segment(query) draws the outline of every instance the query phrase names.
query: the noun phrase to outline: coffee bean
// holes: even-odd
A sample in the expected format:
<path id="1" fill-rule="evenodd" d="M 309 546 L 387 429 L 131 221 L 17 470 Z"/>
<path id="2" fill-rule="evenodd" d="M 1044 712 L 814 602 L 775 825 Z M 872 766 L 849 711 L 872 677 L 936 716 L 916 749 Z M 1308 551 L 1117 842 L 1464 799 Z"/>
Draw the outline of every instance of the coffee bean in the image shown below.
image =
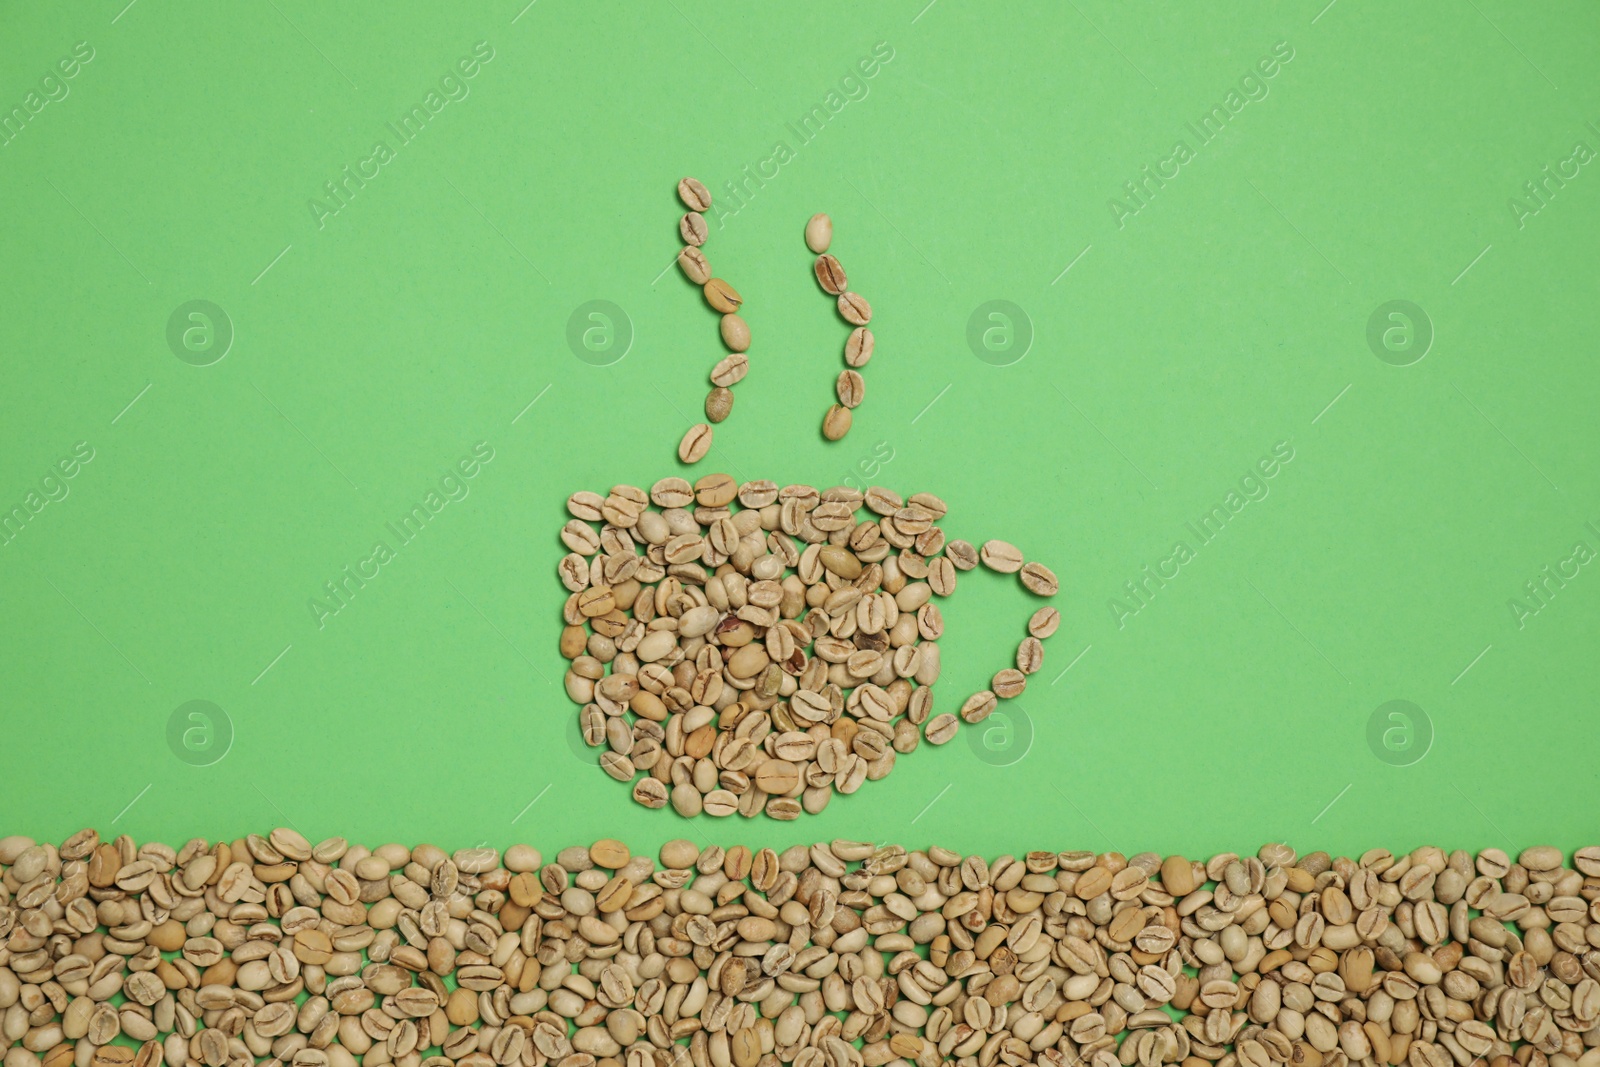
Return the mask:
<path id="1" fill-rule="evenodd" d="M 738 797 L 730 791 L 725 789 L 715 789 L 708 792 L 703 798 L 702 807 L 705 814 L 715 817 L 726 817 L 735 813 L 738 809 Z"/>
<path id="2" fill-rule="evenodd" d="M 681 238 L 686 245 L 697 248 L 705 243 L 709 232 L 704 216 L 695 212 L 688 212 L 680 219 L 679 228 Z"/>
<path id="3" fill-rule="evenodd" d="M 823 424 L 823 436 L 830 441 L 837 441 L 844 437 L 849 431 L 852 421 L 851 410 L 841 404 L 834 404 L 828 409 Z"/>
<path id="4" fill-rule="evenodd" d="M 734 400 L 734 394 L 730 389 L 723 387 L 715 387 L 708 393 L 705 403 L 705 414 L 708 422 L 715 424 L 724 421 L 730 413 Z"/>
<path id="5" fill-rule="evenodd" d="M 720 508 L 729 504 L 736 498 L 738 483 L 726 473 L 713 473 L 701 477 L 694 485 L 696 500 L 703 508 Z"/>
<path id="6" fill-rule="evenodd" d="M 731 354 L 716 364 L 711 373 L 710 379 L 713 384 L 720 387 L 728 387 L 742 380 L 748 371 L 748 357 L 742 353 Z"/>
<path id="7" fill-rule="evenodd" d="M 818 255 L 814 265 L 814 270 L 818 283 L 824 291 L 833 296 L 838 296 L 847 290 L 847 280 L 845 272 L 837 258 L 829 254 Z"/>
<path id="8" fill-rule="evenodd" d="M 844 352 L 844 358 L 847 365 L 853 368 L 864 367 L 869 361 L 873 354 L 875 339 L 869 328 L 860 326 L 851 331 L 847 339 Z"/>
<path id="9" fill-rule="evenodd" d="M 746 352 L 750 344 L 750 333 L 748 325 L 743 318 L 735 314 L 723 315 L 720 324 L 720 333 L 724 344 L 731 352 Z"/>
<path id="10" fill-rule="evenodd" d="M 680 443 L 678 451 L 679 460 L 687 464 L 694 464 L 703 459 L 710 449 L 712 441 L 712 428 L 705 424 L 696 424 L 688 430 Z"/>
<path id="11" fill-rule="evenodd" d="M 704 184 L 692 177 L 684 177 L 678 184 L 677 191 L 680 199 L 692 212 L 703 212 L 709 209 L 712 203 L 712 195 Z"/>
<path id="12" fill-rule="evenodd" d="M 1048 568 L 1036 562 L 1030 562 L 1021 568 L 1019 576 L 1021 582 L 1028 591 L 1041 596 L 1054 596 L 1059 590 L 1059 583 L 1053 572 Z"/>
<path id="13" fill-rule="evenodd" d="M 951 540 L 945 546 L 945 555 L 958 570 L 966 571 L 976 568 L 979 563 L 979 552 L 970 543 L 964 540 Z"/>
<path id="14" fill-rule="evenodd" d="M 706 300 L 714 310 L 726 314 L 736 312 L 742 304 L 742 297 L 727 282 L 717 278 L 713 278 L 704 284 L 703 291 Z"/>
<path id="15" fill-rule="evenodd" d="M 961 719 L 969 723 L 975 723 L 980 722 L 989 717 L 997 707 L 996 692 L 985 690 L 971 696 L 963 703 L 960 713 Z"/>
<path id="16" fill-rule="evenodd" d="M 832 232 L 832 225 L 830 217 L 822 212 L 814 215 L 809 219 L 805 228 L 805 242 L 807 246 L 813 253 L 818 254 L 826 252 L 831 242 Z"/>
<path id="17" fill-rule="evenodd" d="M 1038 638 L 1030 636 L 1026 638 L 1019 644 L 1016 655 L 1016 661 L 1017 669 L 1024 674 L 1034 674 L 1042 667 L 1043 653 L 1043 646 Z"/>
<path id="18" fill-rule="evenodd" d="M 844 292 L 838 295 L 837 304 L 839 313 L 846 321 L 858 326 L 865 326 L 870 322 L 872 314 L 870 304 L 858 294 L 853 292 Z"/>
<path id="19" fill-rule="evenodd" d="M 1060 615 L 1056 609 L 1049 607 L 1044 607 L 1037 610 L 1031 618 L 1028 624 L 1028 631 L 1030 635 L 1041 640 L 1046 639 L 1056 632 L 1060 623 Z"/>
<path id="20" fill-rule="evenodd" d="M 1023 556 L 1015 546 L 1001 540 L 990 540 L 985 542 L 980 551 L 980 559 L 984 566 L 999 573 L 1015 573 L 1023 568 Z"/>
<path id="21" fill-rule="evenodd" d="M 854 370 L 846 370 L 841 372 L 836 382 L 836 391 L 839 401 L 844 407 L 853 409 L 859 405 L 864 397 L 865 384 L 862 376 Z"/>
<path id="22" fill-rule="evenodd" d="M 1013 698 L 1020 695 L 1026 688 L 1027 678 L 1023 671 L 1013 668 L 1007 668 L 997 673 L 991 683 L 991 687 L 996 696 L 1006 699 Z"/>
<path id="23" fill-rule="evenodd" d="M 926 741 L 934 745 L 943 745 L 953 738 L 958 728 L 959 724 L 955 715 L 950 713 L 942 713 L 928 720 L 925 730 Z"/>
<path id="24" fill-rule="evenodd" d="M 707 259 L 697 246 L 689 245 L 680 251 L 677 261 L 681 271 L 688 280 L 697 285 L 702 285 L 711 278 L 711 268 Z"/>

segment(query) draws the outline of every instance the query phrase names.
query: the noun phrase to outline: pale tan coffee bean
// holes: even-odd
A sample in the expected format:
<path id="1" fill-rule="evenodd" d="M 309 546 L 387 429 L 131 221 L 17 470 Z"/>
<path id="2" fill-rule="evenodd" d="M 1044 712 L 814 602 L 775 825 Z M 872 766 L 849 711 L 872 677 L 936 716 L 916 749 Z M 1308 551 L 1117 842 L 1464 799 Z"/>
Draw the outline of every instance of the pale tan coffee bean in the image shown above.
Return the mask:
<path id="1" fill-rule="evenodd" d="M 944 597 L 950 596 L 955 590 L 957 583 L 957 574 L 955 566 L 950 559 L 941 556 L 927 562 L 927 581 L 934 594 Z"/>
<path id="2" fill-rule="evenodd" d="M 864 397 L 865 385 L 862 376 L 856 371 L 847 369 L 841 372 L 836 382 L 836 393 L 840 404 L 847 408 L 853 409 L 859 406 Z"/>
<path id="3" fill-rule="evenodd" d="M 837 300 L 838 313 L 848 322 L 857 326 L 865 326 L 870 322 L 872 315 L 871 307 L 867 300 L 859 294 L 847 291 L 838 295 Z"/>
<path id="4" fill-rule="evenodd" d="M 818 554 L 818 559 L 823 567 L 847 581 L 853 581 L 862 574 L 863 567 L 859 558 L 849 550 L 841 546 L 827 545 L 822 548 Z"/>
<path id="5" fill-rule="evenodd" d="M 953 738 L 959 726 L 957 717 L 953 714 L 947 712 L 934 716 L 926 722 L 925 737 L 928 743 L 935 745 L 943 745 Z"/>
<path id="6" fill-rule="evenodd" d="M 823 424 L 823 436 L 830 441 L 839 441 L 850 431 L 852 419 L 851 410 L 841 404 L 833 404 L 827 411 Z"/>
<path id="7" fill-rule="evenodd" d="M 575 518 L 587 521 L 602 521 L 602 508 L 606 499 L 595 492 L 581 491 L 570 495 L 567 504 L 568 510 Z"/>
<path id="8" fill-rule="evenodd" d="M 1022 569 L 1024 560 L 1020 551 L 1008 542 L 997 540 L 990 540 L 985 542 L 980 551 L 980 559 L 984 566 L 999 573 L 1015 573 Z"/>
<path id="9" fill-rule="evenodd" d="M 650 499 L 659 508 L 681 508 L 689 506 L 694 500 L 693 490 L 688 481 L 680 477 L 670 476 L 657 481 L 650 491 Z"/>
<path id="10" fill-rule="evenodd" d="M 887 516 L 892 515 L 904 506 L 902 498 L 891 490 L 877 486 L 872 486 L 867 489 L 862 500 L 868 509 L 881 516 Z"/>
<path id="11" fill-rule="evenodd" d="M 632 762 L 626 757 L 608 750 L 601 753 L 599 759 L 601 767 L 607 775 L 619 781 L 627 782 L 633 779 L 635 772 L 635 768 Z"/>
<path id="12" fill-rule="evenodd" d="M 712 203 L 712 195 L 703 183 L 692 177 L 683 177 L 678 184 L 677 192 L 680 199 L 686 207 L 695 212 L 703 212 L 709 209 Z"/>
<path id="13" fill-rule="evenodd" d="M 577 607 L 582 616 L 590 619 L 608 614 L 615 606 L 614 591 L 608 586 L 592 586 L 578 594 Z"/>
<path id="14" fill-rule="evenodd" d="M 703 809 L 703 796 L 690 784 L 686 782 L 673 786 L 670 795 L 671 805 L 678 814 L 687 818 L 691 818 L 700 814 Z"/>
<path id="15" fill-rule="evenodd" d="M 715 424 L 724 421 L 731 412 L 734 401 L 734 394 L 730 389 L 723 387 L 714 387 L 708 394 L 704 405 L 706 417 L 709 423 Z"/>
<path id="16" fill-rule="evenodd" d="M 991 683 L 991 687 L 996 696 L 1008 699 L 1018 696 L 1025 690 L 1027 682 L 1026 676 L 1023 671 L 1013 668 L 1008 668 L 1002 670 L 995 675 Z"/>
<path id="17" fill-rule="evenodd" d="M 1038 638 L 1031 636 L 1022 640 L 1017 649 L 1016 658 L 1017 669 L 1024 674 L 1033 674 L 1038 672 L 1042 665 L 1043 655 L 1043 646 Z"/>
<path id="18" fill-rule="evenodd" d="M 696 424 L 687 431 L 678 448 L 678 454 L 681 461 L 687 464 L 697 463 L 705 457 L 711 446 L 713 436 L 711 426 L 704 424 Z"/>
<path id="19" fill-rule="evenodd" d="M 1043 607 L 1034 613 L 1028 624 L 1028 631 L 1030 635 L 1041 640 L 1047 639 L 1057 631 L 1060 623 L 1060 614 L 1056 609 L 1049 607 Z"/>
<path id="20" fill-rule="evenodd" d="M 1019 576 L 1021 582 L 1028 591 L 1040 596 L 1054 596 L 1059 590 L 1059 583 L 1053 572 L 1047 567 L 1036 562 L 1030 562 L 1021 568 Z"/>
<path id="21" fill-rule="evenodd" d="M 964 702 L 960 711 L 960 716 L 963 721 L 970 723 L 980 722 L 989 717 L 997 707 L 996 693 L 986 690 L 973 695 Z"/>
<path id="22" fill-rule="evenodd" d="M 689 245 L 681 250 L 677 258 L 677 262 L 683 275 L 691 282 L 697 285 L 703 285 L 712 278 L 711 267 L 706 257 L 697 246 Z"/>
<path id="23" fill-rule="evenodd" d="M 577 553 L 572 553 L 563 557 L 558 564 L 559 576 L 564 586 L 571 592 L 580 593 L 588 588 L 590 572 L 587 558 Z"/>
<path id="24" fill-rule="evenodd" d="M 740 486 L 738 492 L 738 499 L 746 508 L 759 509 L 773 504 L 778 498 L 779 488 L 774 481 L 762 479 L 747 482 Z"/>
<path id="25" fill-rule="evenodd" d="M 824 213 L 817 213 L 808 220 L 805 229 L 805 242 L 809 250 L 815 254 L 821 254 L 826 252 L 831 243 L 832 231 L 832 225 L 830 217 Z"/>
<path id="26" fill-rule="evenodd" d="M 847 290 L 847 279 L 844 269 L 835 256 L 823 254 L 817 257 L 814 266 L 814 272 L 819 285 L 830 295 L 838 296 Z"/>
<path id="27" fill-rule="evenodd" d="M 709 233 L 708 226 L 703 215 L 695 212 L 690 212 L 681 217 L 679 226 L 681 238 L 686 245 L 693 247 L 698 247 L 704 245 Z"/>
<path id="28" fill-rule="evenodd" d="M 1563 860 L 1561 849 L 1547 846 L 1530 846 L 1519 853 L 1518 863 L 1529 871 L 1549 871 L 1561 867 Z"/>
<path id="29" fill-rule="evenodd" d="M 748 369 L 748 357 L 742 353 L 732 353 L 717 363 L 711 372 L 710 379 L 713 384 L 719 387 L 728 387 L 738 383 L 746 376 Z"/>
<path id="30" fill-rule="evenodd" d="M 751 338 L 748 325 L 742 317 L 736 314 L 728 314 L 721 318 L 719 328 L 724 345 L 732 352 L 745 352 L 749 347 Z"/>
<path id="31" fill-rule="evenodd" d="M 780 821 L 791 821 L 797 819 L 803 810 L 799 801 L 783 797 L 771 796 L 767 801 L 764 809 L 769 818 Z"/>
<path id="32" fill-rule="evenodd" d="M 742 298 L 735 289 L 724 280 L 717 278 L 713 278 L 704 284 L 703 291 L 706 300 L 713 309 L 724 314 L 736 313 L 742 304 Z"/>
<path id="33" fill-rule="evenodd" d="M 657 779 L 646 777 L 636 783 L 632 791 L 632 797 L 634 801 L 649 809 L 658 810 L 665 807 L 668 802 L 668 791 L 666 786 Z"/>
<path id="34" fill-rule="evenodd" d="M 958 539 L 947 542 L 944 549 L 945 555 L 958 570 L 967 571 L 976 568 L 979 564 L 979 551 L 967 541 Z"/>
<path id="35" fill-rule="evenodd" d="M 866 326 L 858 326 L 847 337 L 844 353 L 844 360 L 848 366 L 858 369 L 865 366 L 871 359 L 875 345 L 875 337 Z"/>
<path id="36" fill-rule="evenodd" d="M 704 814 L 718 818 L 730 816 L 738 810 L 738 797 L 731 791 L 719 788 L 706 793 L 703 799 L 702 808 Z"/>
<path id="37" fill-rule="evenodd" d="M 581 556 L 591 556 L 600 550 L 600 539 L 591 526 L 579 520 L 574 519 L 569 521 L 562 529 L 560 536 L 564 544 L 575 553 Z"/>

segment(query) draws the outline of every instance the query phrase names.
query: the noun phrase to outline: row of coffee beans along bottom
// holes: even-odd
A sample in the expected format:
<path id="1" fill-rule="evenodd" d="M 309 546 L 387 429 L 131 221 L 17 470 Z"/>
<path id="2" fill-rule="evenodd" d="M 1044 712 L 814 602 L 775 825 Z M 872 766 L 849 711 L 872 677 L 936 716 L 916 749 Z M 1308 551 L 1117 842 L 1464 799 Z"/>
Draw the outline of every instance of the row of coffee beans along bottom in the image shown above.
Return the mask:
<path id="1" fill-rule="evenodd" d="M 544 1067 L 921 1067 L 1040 1063 L 1055 1067 L 1354 1067 L 1595 1067 L 1600 1064 L 1600 848 L 1451 851 L 1429 846 L 1399 855 L 1378 847 L 1355 858 L 1297 854 L 1281 843 L 1198 861 L 1176 855 L 1038 851 L 995 857 L 840 840 L 778 850 L 671 842 L 645 855 L 609 839 L 547 855 L 528 845 L 446 851 L 433 845 L 316 843 L 283 828 L 231 841 L 143 842 L 83 830 L 59 844 L 0 838 L 0 1016 L 6 1067 L 279 1067 Z"/>

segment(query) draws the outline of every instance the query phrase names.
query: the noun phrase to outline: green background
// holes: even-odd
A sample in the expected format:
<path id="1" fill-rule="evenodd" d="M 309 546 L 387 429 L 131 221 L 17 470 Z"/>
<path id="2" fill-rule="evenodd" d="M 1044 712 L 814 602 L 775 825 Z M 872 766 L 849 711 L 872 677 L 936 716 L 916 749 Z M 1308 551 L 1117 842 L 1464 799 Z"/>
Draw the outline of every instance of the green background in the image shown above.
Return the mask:
<path id="1" fill-rule="evenodd" d="M 1593 842 L 1600 568 L 1590 563 L 1521 624 L 1507 602 L 1580 543 L 1600 549 L 1596 274 L 1600 176 L 1593 162 L 1520 220 L 1510 200 L 1600 135 L 1594 5 L 1338 0 L 1266 5 L 814 3 L 741 9 L 698 3 L 537 3 L 208 5 L 96 0 L 86 5 L 0 8 L 0 108 L 10 113 L 80 41 L 95 55 L 2 149 L 0 510 L 10 511 L 82 440 L 95 457 L 0 550 L 4 832 L 59 839 L 83 825 L 175 842 L 292 824 L 310 837 L 560 846 L 609 834 L 645 850 L 672 836 L 778 845 L 843 836 L 997 852 L 1034 847 L 1209 852 L 1283 839 L 1302 851 Z M 574 745 L 576 712 L 560 689 L 558 539 L 568 493 L 679 473 L 674 451 L 720 354 L 715 317 L 674 269 L 677 178 L 697 174 L 726 206 L 705 252 L 746 298 L 754 366 L 702 472 L 832 486 L 892 450 L 873 482 L 945 498 L 950 536 L 1009 539 L 1062 575 L 1063 624 L 1029 690 L 981 740 L 916 751 L 889 778 L 796 823 L 697 820 L 640 809 Z M 801 228 L 820 209 L 835 218 L 835 251 L 877 312 L 867 398 L 845 442 L 819 438 L 846 330 L 812 280 Z M 1032 603 L 1012 580 L 974 572 L 951 603 L 935 710 L 951 710 L 1008 660 Z M 494 452 L 468 488 L 320 629 L 307 604 L 480 441 Z M 224 359 L 195 367 L 168 348 L 168 317 L 192 299 L 220 305 L 235 332 Z M 608 367 L 577 359 L 565 336 L 574 309 L 597 298 L 624 309 L 632 344 Z M 168 718 L 188 700 L 214 701 L 233 736 L 221 760 L 193 767 L 168 749 Z M 1186 531 L 1281 441 L 1294 456 L 1208 545 Z M 482 41 L 494 54 L 409 144 L 388 129 Z M 1423 359 L 1401 327 L 1387 362 L 1366 341 L 1373 312 L 1396 298 L 1420 305 L 1434 335 Z M 1277 46 L 1294 54 L 1208 144 L 1190 130 Z M 320 227 L 308 203 L 382 139 L 395 156 Z M 1183 539 L 1196 554 L 1137 614 L 1118 617 L 1110 602 Z M 991 334 L 1002 367 L 976 357 L 968 319 L 990 299 L 1020 307 L 1011 349 Z M 1391 699 L 1419 707 L 1395 766 L 1368 745 L 1368 720 Z M 1194 156 L 1133 214 L 1110 203 L 1182 139 Z M 807 141 L 789 127 L 834 93 L 847 102 Z M 840 88 L 877 45 L 893 58 Z M 764 165 L 738 202 L 724 184 Z"/>

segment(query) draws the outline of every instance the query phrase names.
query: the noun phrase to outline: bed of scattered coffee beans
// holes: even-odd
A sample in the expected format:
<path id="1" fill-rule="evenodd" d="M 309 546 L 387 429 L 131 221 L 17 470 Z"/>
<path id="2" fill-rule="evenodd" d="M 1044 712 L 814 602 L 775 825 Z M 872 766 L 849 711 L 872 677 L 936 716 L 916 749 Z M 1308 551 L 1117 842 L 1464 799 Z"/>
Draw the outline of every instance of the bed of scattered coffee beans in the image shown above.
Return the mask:
<path id="1" fill-rule="evenodd" d="M 712 276 L 710 264 L 701 250 L 710 233 L 704 215 L 712 203 L 712 195 L 702 182 L 686 176 L 678 184 L 678 196 L 689 210 L 680 220 L 679 231 L 685 246 L 678 255 L 678 265 L 686 278 L 700 287 L 708 304 L 721 315 L 720 337 L 729 354 L 716 365 L 711 374 L 712 388 L 705 400 L 704 409 L 707 422 L 693 425 L 679 444 L 679 459 L 686 464 L 698 463 L 709 452 L 713 436 L 711 425 L 722 422 L 731 413 L 734 397 L 731 386 L 744 377 L 748 367 L 749 326 L 739 312 L 743 301 L 739 293 L 724 280 Z"/>
<path id="2" fill-rule="evenodd" d="M 1054 1067 L 1600 1067 L 1600 848 L 1529 847 L 1515 861 L 1503 851 L 1371 850 L 1355 860 L 1267 845 L 1250 857 L 1038 851 L 996 858 L 839 840 L 777 851 L 670 841 L 651 857 L 612 839 L 563 849 L 548 859 L 528 844 L 447 852 L 433 845 L 365 847 L 280 829 L 231 841 L 145 842 L 83 830 L 58 845 L 0 837 L 0 1016 L 7 1067 L 743 1067 L 1013 1067 L 1033 1063 Z"/>
<path id="3" fill-rule="evenodd" d="M 818 213 L 809 220 L 804 231 L 808 249 L 817 256 L 813 266 L 816 280 L 825 293 L 835 298 L 838 313 L 854 327 L 846 341 L 844 356 L 847 367 L 838 377 L 835 384 L 837 402 L 829 407 L 823 422 L 823 436 L 832 442 L 843 438 L 851 428 L 854 410 L 864 399 L 865 382 L 859 371 L 873 355 L 874 337 L 867 325 L 871 318 L 871 307 L 864 298 L 848 289 L 847 276 L 839 260 L 829 252 L 833 231 L 832 222 L 828 214 Z"/>
<path id="4" fill-rule="evenodd" d="M 958 572 L 981 564 L 1001 573 L 1017 573 L 1027 591 L 1047 598 L 1059 591 L 1055 575 L 1005 542 L 947 541 L 940 525 L 947 505 L 928 492 L 903 498 L 885 487 L 821 489 L 712 474 L 694 483 L 670 476 L 647 491 L 629 484 L 570 496 L 558 575 L 568 591 L 559 650 L 570 661 L 564 688 L 580 709 L 580 730 L 608 776 L 633 784 L 632 798 L 648 808 L 671 806 L 681 815 L 794 817 L 823 810 L 834 792 L 851 793 L 891 772 L 897 755 L 949 740 L 957 729 L 955 713 L 933 714 L 933 687 L 941 668 L 938 640 L 945 626 L 937 601 L 954 593 Z M 975 724 L 994 712 L 998 700 L 1019 696 L 1043 659 L 1042 641 L 1057 629 L 1060 615 L 1048 606 L 1035 614 L 1010 666 L 960 708 L 960 718 Z"/>

